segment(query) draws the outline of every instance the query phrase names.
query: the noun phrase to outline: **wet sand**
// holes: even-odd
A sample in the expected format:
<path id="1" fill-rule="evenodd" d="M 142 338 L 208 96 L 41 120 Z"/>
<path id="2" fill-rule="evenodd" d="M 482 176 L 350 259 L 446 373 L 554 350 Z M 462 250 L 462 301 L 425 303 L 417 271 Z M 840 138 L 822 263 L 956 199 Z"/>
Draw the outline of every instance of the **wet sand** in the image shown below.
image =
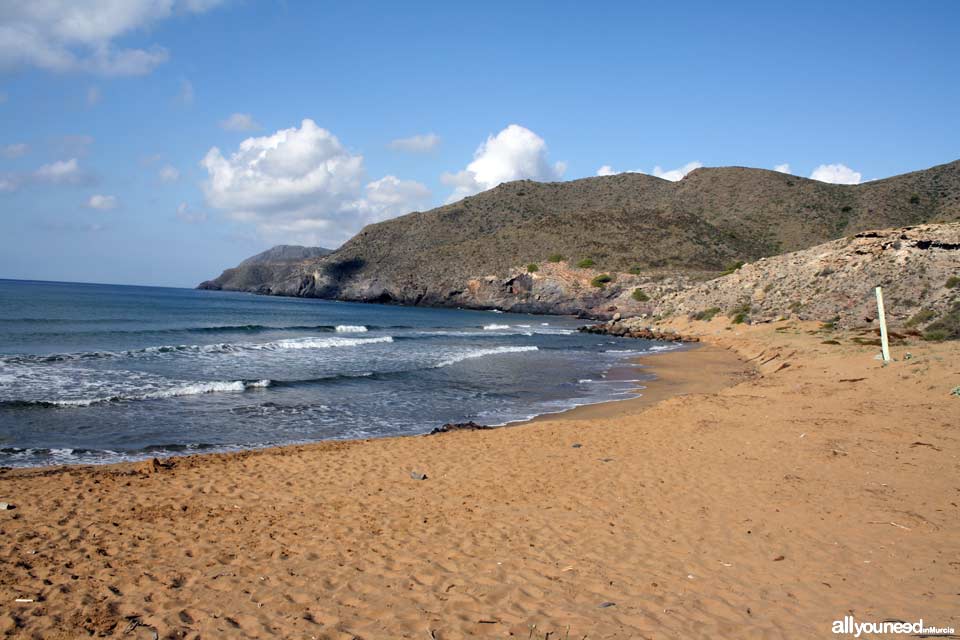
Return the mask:
<path id="1" fill-rule="evenodd" d="M 303 446 L 107 467 L 3 471 L 0 475 L 0 499 L 17 507 L 0 513 L 0 633 L 13 637 L 233 638 L 242 637 L 453 639 L 477 637 L 598 638 L 829 638 L 832 621 L 853 614 L 859 622 L 893 618 L 960 627 L 960 398 L 949 394 L 960 382 L 960 345 L 920 343 L 894 349 L 898 361 L 882 368 L 872 346 L 824 344 L 814 327 L 794 323 L 732 328 L 720 320 L 677 328 L 701 333 L 708 347 L 645 358 L 658 377 L 638 399 L 583 408 L 513 428 Z"/>

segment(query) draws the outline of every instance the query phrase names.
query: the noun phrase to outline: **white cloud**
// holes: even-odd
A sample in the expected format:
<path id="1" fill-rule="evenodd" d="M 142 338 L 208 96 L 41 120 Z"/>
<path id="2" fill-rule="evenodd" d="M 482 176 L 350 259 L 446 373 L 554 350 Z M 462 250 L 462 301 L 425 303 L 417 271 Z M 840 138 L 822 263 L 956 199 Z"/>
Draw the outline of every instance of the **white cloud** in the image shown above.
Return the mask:
<path id="1" fill-rule="evenodd" d="M 234 113 L 224 120 L 220 122 L 220 127 L 229 131 L 252 131 L 260 129 L 261 125 L 255 121 L 250 114 L 240 113 Z"/>
<path id="2" fill-rule="evenodd" d="M 619 173 L 613 169 L 611 165 L 602 165 L 596 172 L 596 176 L 610 176 Z"/>
<path id="3" fill-rule="evenodd" d="M 46 183 L 55 184 L 76 184 L 82 181 L 83 176 L 76 158 L 72 158 L 65 161 L 60 160 L 42 166 L 34 172 L 33 176 L 35 180 Z"/>
<path id="4" fill-rule="evenodd" d="M 103 211 L 107 211 L 116 208 L 118 203 L 116 196 L 108 195 L 94 194 L 88 200 L 86 206 L 89 208 Z"/>
<path id="5" fill-rule="evenodd" d="M 6 158 L 12 159 L 20 157 L 29 152 L 29 146 L 24 143 L 16 143 L 14 144 L 10 144 L 0 148 L 0 155 L 2 155 Z"/>
<path id="6" fill-rule="evenodd" d="M 110 76 L 145 75 L 168 59 L 169 55 L 163 47 L 152 45 L 142 48 L 116 48 L 113 41 L 147 28 L 178 13 L 201 13 L 221 4 L 222 0 L 34 0 L 26 2 L 5 1 L 0 9 L 0 68 L 14 69 L 32 67 L 58 72 L 87 72 Z"/>
<path id="7" fill-rule="evenodd" d="M 226 211 L 229 219 L 256 225 L 261 236 L 274 241 L 287 241 L 300 244 L 336 245 L 347 239 L 366 224 L 408 211 L 429 199 L 429 191 L 421 184 L 388 176 L 364 186 L 365 174 L 362 156 L 350 153 L 332 133 L 306 118 L 299 127 L 280 130 L 271 135 L 244 139 L 235 152 L 226 156 L 216 147 L 210 149 L 200 164 L 209 173 L 203 187 L 208 206 Z"/>
<path id="8" fill-rule="evenodd" d="M 169 183 L 177 181 L 180 176 L 179 170 L 175 167 L 169 164 L 162 167 L 159 171 L 159 177 L 162 182 Z"/>
<path id="9" fill-rule="evenodd" d="M 186 202 L 181 202 L 178 206 L 176 212 L 177 218 L 183 222 L 190 224 L 204 223 L 207 219 L 207 215 L 206 212 L 198 212 L 191 210 Z"/>
<path id="10" fill-rule="evenodd" d="M 195 95 L 193 85 L 189 80 L 182 79 L 180 83 L 180 89 L 176 97 L 176 102 L 185 106 L 193 105 Z"/>
<path id="11" fill-rule="evenodd" d="M 774 171 L 787 174 L 792 174 L 790 164 L 784 163 L 774 167 Z"/>
<path id="12" fill-rule="evenodd" d="M 388 146 L 392 149 L 402 151 L 413 153 L 425 153 L 435 150 L 439 145 L 441 141 L 440 137 L 432 132 L 427 134 L 420 134 L 404 138 L 396 139 L 390 142 Z"/>
<path id="13" fill-rule="evenodd" d="M 86 97 L 86 103 L 89 108 L 96 105 L 100 102 L 102 97 L 99 88 L 95 86 L 91 86 L 87 88 Z"/>
<path id="14" fill-rule="evenodd" d="M 392 175 L 388 175 L 380 179 L 369 183 L 364 187 L 365 195 L 359 206 L 367 212 L 367 223 L 390 218 L 401 214 L 408 213 L 412 210 L 425 208 L 429 205 L 432 194 L 427 186 L 412 180 L 402 180 Z"/>
<path id="15" fill-rule="evenodd" d="M 0 192 L 11 192 L 17 190 L 21 183 L 21 179 L 17 176 L 8 174 L 6 175 L 0 174 Z"/>
<path id="16" fill-rule="evenodd" d="M 692 171 L 703 166 L 702 162 L 696 161 L 692 161 L 679 168 L 671 170 L 664 170 L 659 166 L 655 166 L 652 172 L 652 175 L 670 181 L 679 181 Z"/>
<path id="17" fill-rule="evenodd" d="M 859 184 L 862 179 L 862 174 L 842 164 L 838 163 L 836 164 L 824 164 L 820 165 L 814 169 L 810 176 L 811 179 L 834 184 Z"/>
<path id="18" fill-rule="evenodd" d="M 542 180 L 547 181 L 560 179 L 567 168 L 564 162 L 550 164 L 547 158 L 547 147 L 545 141 L 533 132 L 519 125 L 511 124 L 494 136 L 490 136 L 475 152 L 473 161 L 463 170 L 454 174 L 446 173 L 441 176 L 441 181 L 455 188 L 447 200 L 449 203 L 494 187 L 504 182 L 525 179 Z"/>

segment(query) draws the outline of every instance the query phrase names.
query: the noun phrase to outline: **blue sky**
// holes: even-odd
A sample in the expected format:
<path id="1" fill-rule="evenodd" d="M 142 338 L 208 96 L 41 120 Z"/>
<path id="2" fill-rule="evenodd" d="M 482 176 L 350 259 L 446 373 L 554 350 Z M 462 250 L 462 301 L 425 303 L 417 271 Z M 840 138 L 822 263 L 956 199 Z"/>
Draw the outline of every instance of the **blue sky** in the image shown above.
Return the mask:
<path id="1" fill-rule="evenodd" d="M 36 4 L 0 0 L 0 277 L 190 286 L 277 242 L 336 246 L 368 222 L 438 205 L 513 178 L 573 179 L 617 171 L 643 171 L 678 180 L 689 167 L 739 165 L 782 169 L 835 182 L 876 179 L 960 159 L 959 2 L 658 3 L 332 3 L 261 0 L 55 0 Z"/>

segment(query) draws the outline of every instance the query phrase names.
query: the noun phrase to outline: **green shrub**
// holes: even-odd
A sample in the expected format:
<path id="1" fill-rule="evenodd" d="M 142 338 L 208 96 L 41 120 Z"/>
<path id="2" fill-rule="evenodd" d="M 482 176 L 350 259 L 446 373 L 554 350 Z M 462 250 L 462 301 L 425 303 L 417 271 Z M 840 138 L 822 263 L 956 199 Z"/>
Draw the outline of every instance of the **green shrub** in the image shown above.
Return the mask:
<path id="1" fill-rule="evenodd" d="M 911 194 L 910 200 L 909 200 L 911 204 L 915 205 L 920 203 L 920 198 L 917 194 L 913 194 L 912 196 Z"/>
<path id="2" fill-rule="evenodd" d="M 603 288 L 607 284 L 614 281 L 614 277 L 609 274 L 600 274 L 591 280 L 591 285 L 598 288 Z"/>
<path id="3" fill-rule="evenodd" d="M 721 276 L 729 275 L 735 272 L 741 268 L 745 263 L 744 261 L 737 261 L 727 265 L 724 270 L 721 274 Z"/>
<path id="4" fill-rule="evenodd" d="M 747 318 L 747 314 L 742 312 L 737 312 L 731 320 L 731 324 L 740 324 L 745 322 Z"/>
<path id="5" fill-rule="evenodd" d="M 563 261 L 563 256 L 560 254 L 551 254 L 548 258 L 548 262 L 555 263 L 557 263 Z"/>
<path id="6" fill-rule="evenodd" d="M 932 310 L 926 309 L 922 309 L 912 316 L 905 324 L 906 327 L 912 327 L 925 324 L 933 319 L 936 314 Z"/>
<path id="7" fill-rule="evenodd" d="M 537 264 L 533 263 L 529 264 L 528 264 L 526 268 L 529 273 L 533 273 L 539 271 L 539 268 Z"/>
<path id="8" fill-rule="evenodd" d="M 641 302 L 645 302 L 650 299 L 648 295 L 644 293 L 641 289 L 637 288 L 632 292 L 631 297 L 636 301 Z"/>
<path id="9" fill-rule="evenodd" d="M 578 262 L 576 266 L 579 268 L 590 268 L 595 265 L 595 261 L 590 258 L 585 258 Z"/>
<path id="10" fill-rule="evenodd" d="M 629 269 L 629 273 L 633 275 L 641 275 L 643 272 L 642 268 L 638 266 L 634 266 Z"/>
<path id="11" fill-rule="evenodd" d="M 955 340 L 960 339 L 960 302 L 953 304 L 952 308 L 943 316 L 935 321 L 927 325 L 924 339 L 931 340 Z"/>
<path id="12" fill-rule="evenodd" d="M 720 313 L 721 309 L 718 307 L 713 307 L 708 309 L 702 310 L 694 314 L 693 317 L 694 320 L 703 321 L 708 321 L 712 320 L 714 316 Z"/>
<path id="13" fill-rule="evenodd" d="M 945 287 L 950 289 L 960 287 L 960 277 L 956 276 L 950 276 L 945 283 Z"/>

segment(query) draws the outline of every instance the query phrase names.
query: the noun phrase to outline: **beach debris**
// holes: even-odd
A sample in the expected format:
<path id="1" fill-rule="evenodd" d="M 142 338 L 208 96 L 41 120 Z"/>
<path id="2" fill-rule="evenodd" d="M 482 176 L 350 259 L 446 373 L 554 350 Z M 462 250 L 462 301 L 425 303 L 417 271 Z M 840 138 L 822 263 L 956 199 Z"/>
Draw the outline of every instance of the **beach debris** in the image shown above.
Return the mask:
<path id="1" fill-rule="evenodd" d="M 29 598 L 16 598 L 13 602 L 20 603 L 33 603 L 35 599 Z"/>
<path id="2" fill-rule="evenodd" d="M 942 449 L 930 443 L 919 441 L 915 441 L 909 446 L 912 448 L 920 446 L 928 447 L 936 451 L 942 451 Z"/>
<path id="3" fill-rule="evenodd" d="M 599 608 L 607 608 L 616 606 L 616 602 L 606 601 L 601 603 L 598 607 Z"/>
<path id="4" fill-rule="evenodd" d="M 136 630 L 137 628 L 142 627 L 150 631 L 154 640 L 159 640 L 159 634 L 157 629 L 152 626 L 143 623 L 139 615 L 132 615 L 125 618 L 129 621 L 129 623 L 124 632 L 124 634 L 129 634 Z"/>
<path id="5" fill-rule="evenodd" d="M 904 355 L 903 359 L 906 360 L 910 360 L 913 358 L 913 354 L 910 352 L 906 352 Z"/>
<path id="6" fill-rule="evenodd" d="M 410 477 L 415 480 L 425 480 L 429 477 L 425 474 L 417 471 L 410 471 Z"/>
<path id="7" fill-rule="evenodd" d="M 776 562 L 785 560 L 785 556 L 783 555 L 778 555 L 777 557 L 773 558 L 773 561 Z"/>
<path id="8" fill-rule="evenodd" d="M 577 449 L 581 448 L 583 444 L 579 443 L 574 443 L 573 445 L 572 443 L 572 448 Z"/>
<path id="9" fill-rule="evenodd" d="M 171 469 L 175 466 L 175 462 L 171 460 L 162 461 L 158 458 L 154 457 L 151 462 L 151 467 L 154 471 L 167 470 Z"/>
<path id="10" fill-rule="evenodd" d="M 951 395 L 958 397 L 960 397 L 960 386 L 959 386 L 952 388 Z"/>
<path id="11" fill-rule="evenodd" d="M 461 431 L 484 430 L 493 429 L 494 427 L 479 424 L 472 421 L 462 423 L 447 423 L 440 427 L 435 428 L 427 435 L 432 435 L 454 431 Z"/>
<path id="12" fill-rule="evenodd" d="M 0 510 L 12 510 L 16 508 L 12 503 L 4 502 L 0 502 Z"/>
<path id="13" fill-rule="evenodd" d="M 877 524 L 890 525 L 907 531 L 911 530 L 910 528 L 892 521 L 869 521 L 868 524 Z"/>

